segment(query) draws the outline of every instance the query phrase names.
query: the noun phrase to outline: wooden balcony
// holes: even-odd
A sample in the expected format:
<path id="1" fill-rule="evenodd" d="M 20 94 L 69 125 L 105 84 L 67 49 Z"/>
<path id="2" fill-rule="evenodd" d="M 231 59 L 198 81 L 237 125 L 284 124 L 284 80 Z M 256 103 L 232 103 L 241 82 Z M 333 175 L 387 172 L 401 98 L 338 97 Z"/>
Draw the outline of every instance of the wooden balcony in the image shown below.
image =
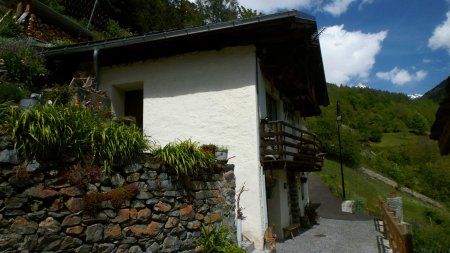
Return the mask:
<path id="1" fill-rule="evenodd" d="M 303 172 L 320 171 L 323 165 L 324 157 L 325 153 L 322 152 L 321 144 L 316 135 L 307 131 L 295 127 L 283 121 L 262 121 L 260 125 L 260 146 L 261 162 L 263 165 L 264 169 L 286 169 L 298 172 Z"/>

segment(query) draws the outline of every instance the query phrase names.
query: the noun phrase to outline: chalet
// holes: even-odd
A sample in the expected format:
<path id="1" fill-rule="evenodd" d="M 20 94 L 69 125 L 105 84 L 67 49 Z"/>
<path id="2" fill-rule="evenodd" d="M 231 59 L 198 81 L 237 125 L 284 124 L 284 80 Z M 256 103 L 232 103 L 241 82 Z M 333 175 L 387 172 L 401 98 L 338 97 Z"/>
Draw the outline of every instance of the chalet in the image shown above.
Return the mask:
<path id="1" fill-rule="evenodd" d="M 314 135 L 306 130 L 302 124 L 302 118 L 320 115 L 320 107 L 329 104 L 315 17 L 296 11 L 288 12 L 184 29 L 53 48 L 45 52 L 49 64 L 56 70 L 55 81 L 69 83 L 81 64 L 90 73 L 85 78 L 94 78 L 96 88 L 107 92 L 111 100 L 112 109 L 116 115 L 132 115 L 145 133 L 163 145 L 177 139 L 191 138 L 202 143 L 228 146 L 230 156 L 235 156 L 231 161 L 235 166 L 237 189 L 245 183 L 247 190 L 241 197 L 241 205 L 244 209 L 243 234 L 255 243 L 255 248 L 262 249 L 264 232 L 269 224 L 274 224 L 279 238 L 283 238 L 283 228 L 299 221 L 308 202 L 308 172 L 321 170 L 323 159 L 319 142 Z"/>

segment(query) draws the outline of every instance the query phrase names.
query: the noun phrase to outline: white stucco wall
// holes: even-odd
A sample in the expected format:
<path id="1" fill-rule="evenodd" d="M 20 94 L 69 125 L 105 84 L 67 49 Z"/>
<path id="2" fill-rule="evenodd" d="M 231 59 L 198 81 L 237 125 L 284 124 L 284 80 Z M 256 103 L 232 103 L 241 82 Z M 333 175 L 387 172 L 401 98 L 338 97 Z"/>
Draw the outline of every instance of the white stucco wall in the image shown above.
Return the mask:
<path id="1" fill-rule="evenodd" d="M 264 217 L 261 209 L 262 201 L 260 192 L 259 171 L 260 166 L 259 159 L 258 126 L 259 122 L 257 100 L 257 74 L 255 48 L 251 46 L 244 46 L 212 51 L 197 52 L 120 66 L 102 68 L 100 72 L 102 82 L 99 88 L 107 91 L 113 98 L 121 94 L 117 91 L 117 87 L 127 88 L 131 84 L 142 83 L 144 95 L 144 108 L 143 127 L 145 132 L 162 145 L 175 140 L 191 138 L 195 141 L 206 144 L 226 145 L 229 149 L 229 156 L 237 156 L 229 162 L 235 165 L 237 189 L 245 182 L 248 191 L 243 194 L 241 205 L 245 208 L 243 212 L 247 218 L 243 223 L 243 234 L 255 242 L 256 248 L 262 249 L 264 229 L 263 225 Z M 120 113 L 120 102 L 113 105 L 113 110 Z"/>
<path id="2" fill-rule="evenodd" d="M 275 225 L 275 229 L 278 239 L 284 239 L 283 231 L 283 227 L 290 225 L 290 219 L 288 195 L 288 186 L 286 170 L 273 170 L 266 175 L 266 177 L 272 177 L 276 179 L 276 184 L 272 187 L 271 198 L 267 198 L 268 214 L 268 221 L 269 225 Z"/>

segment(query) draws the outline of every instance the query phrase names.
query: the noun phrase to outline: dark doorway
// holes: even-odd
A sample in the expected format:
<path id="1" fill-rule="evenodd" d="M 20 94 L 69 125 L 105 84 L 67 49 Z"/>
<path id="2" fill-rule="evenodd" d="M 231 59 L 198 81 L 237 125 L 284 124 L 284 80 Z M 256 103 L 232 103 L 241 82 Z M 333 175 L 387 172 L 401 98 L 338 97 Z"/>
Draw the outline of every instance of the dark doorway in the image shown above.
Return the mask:
<path id="1" fill-rule="evenodd" d="M 143 90 L 135 90 L 131 91 L 126 91 L 125 94 L 125 101 L 124 116 L 130 116 L 134 117 L 136 121 L 136 125 L 141 129 L 143 129 Z"/>

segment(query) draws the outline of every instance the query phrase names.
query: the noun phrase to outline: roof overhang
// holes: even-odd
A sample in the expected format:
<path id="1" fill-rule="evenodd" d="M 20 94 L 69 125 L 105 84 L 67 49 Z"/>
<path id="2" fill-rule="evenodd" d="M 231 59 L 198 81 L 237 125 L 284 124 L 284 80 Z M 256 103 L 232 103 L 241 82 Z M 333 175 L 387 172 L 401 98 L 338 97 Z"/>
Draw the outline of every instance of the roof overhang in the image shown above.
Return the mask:
<path id="1" fill-rule="evenodd" d="M 91 61 L 94 50 L 98 54 L 100 66 L 106 66 L 127 63 L 197 51 L 210 50 L 216 50 L 226 47 L 244 45 L 255 45 L 261 65 L 261 69 L 264 75 L 291 98 L 305 117 L 320 114 L 319 105 L 327 106 L 329 103 L 319 42 L 317 38 L 317 25 L 314 17 L 297 11 L 292 11 L 276 14 L 259 16 L 252 18 L 232 21 L 178 30 L 134 36 L 117 39 L 83 43 L 53 48 L 43 52 L 50 63 L 67 64 L 75 62 Z"/>

